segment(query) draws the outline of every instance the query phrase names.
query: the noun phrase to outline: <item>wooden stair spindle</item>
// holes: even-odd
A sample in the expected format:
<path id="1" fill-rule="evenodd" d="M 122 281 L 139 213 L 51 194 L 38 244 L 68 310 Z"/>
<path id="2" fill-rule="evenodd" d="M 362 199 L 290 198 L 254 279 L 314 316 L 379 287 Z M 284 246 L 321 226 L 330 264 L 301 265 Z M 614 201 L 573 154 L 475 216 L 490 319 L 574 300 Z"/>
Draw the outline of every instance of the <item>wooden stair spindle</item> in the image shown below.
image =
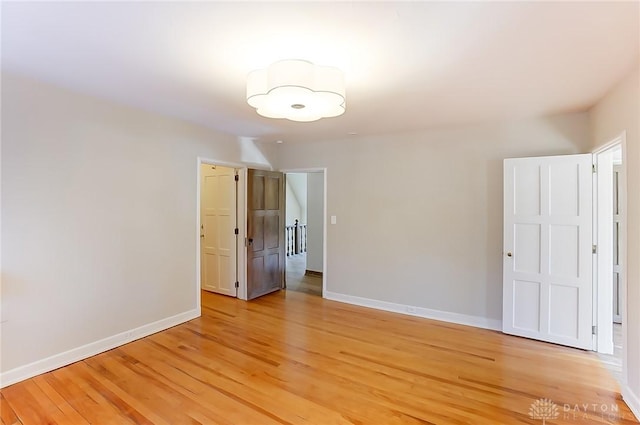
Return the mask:
<path id="1" fill-rule="evenodd" d="M 294 224 L 285 226 L 286 252 L 286 256 L 292 256 L 307 252 L 307 224 L 301 224 L 297 218 Z"/>

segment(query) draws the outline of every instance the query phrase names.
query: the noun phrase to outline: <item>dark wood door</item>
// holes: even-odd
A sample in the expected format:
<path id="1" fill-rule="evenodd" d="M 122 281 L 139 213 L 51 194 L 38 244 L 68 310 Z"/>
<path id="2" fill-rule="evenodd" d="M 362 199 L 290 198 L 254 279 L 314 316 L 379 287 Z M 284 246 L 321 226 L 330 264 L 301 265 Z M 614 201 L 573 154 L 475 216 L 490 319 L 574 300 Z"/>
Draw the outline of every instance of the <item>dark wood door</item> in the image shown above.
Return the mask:
<path id="1" fill-rule="evenodd" d="M 284 280 L 285 255 L 284 232 L 284 174 L 277 172 L 249 169 L 248 173 L 247 214 L 248 218 L 247 263 L 247 299 L 253 299 L 282 288 Z"/>

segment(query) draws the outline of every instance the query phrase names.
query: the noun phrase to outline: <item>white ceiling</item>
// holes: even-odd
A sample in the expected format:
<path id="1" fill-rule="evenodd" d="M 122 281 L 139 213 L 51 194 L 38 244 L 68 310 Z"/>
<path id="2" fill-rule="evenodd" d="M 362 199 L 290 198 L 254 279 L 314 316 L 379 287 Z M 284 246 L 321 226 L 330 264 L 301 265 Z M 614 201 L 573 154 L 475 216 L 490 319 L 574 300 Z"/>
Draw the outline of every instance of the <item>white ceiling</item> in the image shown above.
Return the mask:
<path id="1" fill-rule="evenodd" d="M 637 63 L 640 51 L 640 2 L 621 3 L 567 2 L 359 2 L 283 3 L 261 2 L 92 2 L 2 3 L 2 70 L 25 75 L 112 100 L 177 117 L 240 136 L 267 141 L 281 139 L 286 142 L 342 138 L 352 131 L 362 135 L 418 130 L 438 125 L 459 124 L 585 110 L 596 102 Z M 297 123 L 260 117 L 245 101 L 245 77 L 251 70 L 264 67 L 277 60 L 294 58 L 342 68 L 347 79 L 347 110 L 344 115 L 311 123 Z"/>

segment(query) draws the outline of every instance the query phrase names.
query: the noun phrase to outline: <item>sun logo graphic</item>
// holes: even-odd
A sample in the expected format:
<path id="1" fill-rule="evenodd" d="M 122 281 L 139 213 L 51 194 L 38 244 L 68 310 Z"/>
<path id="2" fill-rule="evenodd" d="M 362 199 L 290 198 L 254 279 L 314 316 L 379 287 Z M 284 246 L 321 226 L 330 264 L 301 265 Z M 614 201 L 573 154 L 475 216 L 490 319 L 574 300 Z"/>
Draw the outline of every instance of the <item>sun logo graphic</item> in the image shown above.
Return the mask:
<path id="1" fill-rule="evenodd" d="M 557 419 L 560 414 L 558 407 L 554 402 L 548 399 L 543 398 L 533 402 L 530 407 L 529 412 L 530 418 L 535 419 L 542 420 L 543 425 L 546 424 L 546 420 L 550 420 Z"/>

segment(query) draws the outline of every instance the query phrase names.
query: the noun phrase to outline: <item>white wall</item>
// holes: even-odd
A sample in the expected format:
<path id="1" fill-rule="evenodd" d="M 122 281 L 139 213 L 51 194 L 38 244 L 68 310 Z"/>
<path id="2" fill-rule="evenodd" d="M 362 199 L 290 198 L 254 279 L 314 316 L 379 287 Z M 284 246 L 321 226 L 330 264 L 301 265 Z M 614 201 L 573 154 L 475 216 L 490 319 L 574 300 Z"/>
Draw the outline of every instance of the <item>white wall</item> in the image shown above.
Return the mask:
<path id="1" fill-rule="evenodd" d="M 307 248 L 306 269 L 312 271 L 323 272 L 323 225 L 324 203 L 324 172 L 307 173 Z"/>
<path id="2" fill-rule="evenodd" d="M 2 322 L 1 370 L 4 378 L 27 374 L 43 364 L 52 365 L 60 358 L 46 359 L 131 329 L 181 314 L 197 314 L 196 295 L 196 243 L 197 156 L 231 162 L 260 162 L 266 157 L 255 145 L 194 125 L 106 102 L 4 73 L 2 77 L 2 290 L 1 294 Z"/>
<path id="3" fill-rule="evenodd" d="M 640 418 L 640 189 L 640 119 L 640 72 L 637 67 L 632 73 L 609 92 L 590 112 L 592 143 L 594 148 L 614 139 L 624 131 L 626 132 L 627 206 L 627 235 L 628 239 L 627 266 L 627 318 L 626 323 L 628 335 L 626 350 L 627 356 L 627 372 L 624 378 L 627 382 L 623 387 L 623 396 L 636 415 Z"/>
<path id="4" fill-rule="evenodd" d="M 307 221 L 307 177 L 306 173 L 286 173 L 287 187 L 286 192 L 287 200 L 286 223 L 287 225 L 291 225 L 295 224 L 295 219 L 298 219 L 300 224 L 305 224 Z"/>
<path id="5" fill-rule="evenodd" d="M 295 219 L 300 219 L 300 206 L 296 196 L 291 187 L 289 183 L 289 179 L 287 176 L 286 193 L 286 225 L 292 225 L 295 223 Z"/>
<path id="6" fill-rule="evenodd" d="M 340 294 L 467 315 L 500 323 L 502 305 L 502 159 L 510 157 L 579 153 L 589 151 L 588 120 L 586 113 L 490 125 L 443 128 L 426 132 L 355 138 L 320 143 L 279 145 L 278 167 L 283 169 L 327 167 L 327 215 L 337 215 L 337 225 L 327 225 L 327 291 Z"/>

